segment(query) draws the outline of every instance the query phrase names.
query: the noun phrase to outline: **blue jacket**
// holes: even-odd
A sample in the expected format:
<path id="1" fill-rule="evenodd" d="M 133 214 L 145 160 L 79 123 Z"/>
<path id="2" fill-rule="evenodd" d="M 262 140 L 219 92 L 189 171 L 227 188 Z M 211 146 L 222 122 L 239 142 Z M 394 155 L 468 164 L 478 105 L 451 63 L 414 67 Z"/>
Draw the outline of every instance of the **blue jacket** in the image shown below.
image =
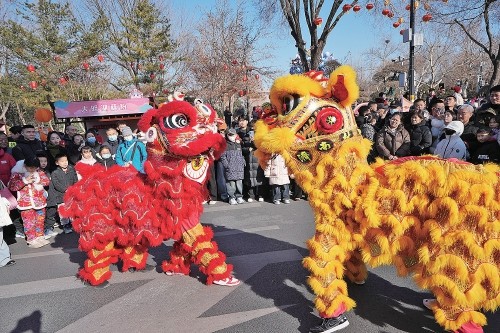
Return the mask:
<path id="1" fill-rule="evenodd" d="M 117 165 L 124 166 L 131 161 L 133 166 L 140 172 L 144 173 L 143 165 L 147 158 L 147 153 L 145 145 L 141 142 L 135 139 L 129 141 L 123 141 L 118 145 L 115 158 Z M 135 154 L 133 153 L 135 149 Z M 133 160 L 131 160 L 133 155 Z"/>

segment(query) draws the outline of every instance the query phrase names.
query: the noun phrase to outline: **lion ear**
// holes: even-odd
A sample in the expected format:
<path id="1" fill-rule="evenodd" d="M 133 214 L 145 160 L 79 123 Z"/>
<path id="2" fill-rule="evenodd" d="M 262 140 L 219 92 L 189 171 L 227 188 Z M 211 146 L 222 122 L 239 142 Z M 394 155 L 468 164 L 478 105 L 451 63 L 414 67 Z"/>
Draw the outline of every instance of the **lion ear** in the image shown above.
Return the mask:
<path id="1" fill-rule="evenodd" d="M 151 126 L 152 124 L 153 119 L 159 109 L 154 109 L 150 109 L 145 113 L 144 113 L 138 123 L 138 126 L 139 130 L 146 133 Z"/>
<path id="2" fill-rule="evenodd" d="M 346 65 L 344 65 L 337 68 L 330 76 L 327 88 L 331 93 L 332 98 L 345 107 L 348 107 L 354 103 L 359 96 L 359 87 L 356 82 L 356 74 L 353 68 Z"/>

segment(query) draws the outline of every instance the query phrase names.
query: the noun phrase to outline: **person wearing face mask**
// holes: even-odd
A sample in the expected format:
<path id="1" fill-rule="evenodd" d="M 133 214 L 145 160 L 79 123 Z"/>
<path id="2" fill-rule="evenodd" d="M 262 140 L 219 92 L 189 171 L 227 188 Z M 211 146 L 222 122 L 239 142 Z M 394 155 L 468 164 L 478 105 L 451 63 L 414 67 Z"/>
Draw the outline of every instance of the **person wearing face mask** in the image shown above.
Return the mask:
<path id="1" fill-rule="evenodd" d="M 92 154 L 95 159 L 100 149 L 100 145 L 97 140 L 94 133 L 93 132 L 89 130 L 86 134 L 86 145 L 90 147 L 92 150 Z"/>
<path id="2" fill-rule="evenodd" d="M 112 166 L 117 164 L 116 163 L 112 156 L 111 150 L 109 146 L 106 145 L 108 144 L 103 144 L 100 148 L 99 155 L 97 158 L 97 162 L 105 167 L 106 171 L 107 170 Z"/>
<path id="3" fill-rule="evenodd" d="M 235 205 L 244 203 L 243 196 L 243 185 L 245 162 L 242 151 L 241 141 L 237 134 L 235 129 L 231 128 L 226 132 L 226 149 L 221 156 L 220 161 L 224 168 L 224 174 L 226 181 L 226 186 L 230 205 Z"/>
<path id="4" fill-rule="evenodd" d="M 451 121 L 444 129 L 445 138 L 440 141 L 439 142 L 434 152 L 434 154 L 446 159 L 451 158 L 466 160 L 467 152 L 466 146 L 464 142 L 460 137 L 464 129 L 464 124 L 460 121 Z"/>
<path id="5" fill-rule="evenodd" d="M 113 159 L 114 161 L 116 153 L 119 143 L 118 137 L 119 138 L 117 130 L 114 128 L 107 128 L 106 133 L 107 139 L 105 143 L 109 148 Z"/>
<path id="6" fill-rule="evenodd" d="M 115 160 L 117 164 L 124 167 L 133 166 L 137 170 L 142 173 L 144 173 L 143 165 L 147 158 L 147 153 L 146 148 L 144 144 L 133 137 L 133 131 L 127 126 L 122 128 L 123 141 L 118 145 Z"/>

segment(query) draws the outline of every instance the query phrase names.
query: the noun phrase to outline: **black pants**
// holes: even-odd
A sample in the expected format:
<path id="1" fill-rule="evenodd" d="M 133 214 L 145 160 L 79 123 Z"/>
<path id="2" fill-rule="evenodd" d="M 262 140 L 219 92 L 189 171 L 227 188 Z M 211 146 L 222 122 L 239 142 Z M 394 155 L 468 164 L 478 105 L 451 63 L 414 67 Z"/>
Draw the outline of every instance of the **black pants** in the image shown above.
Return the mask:
<path id="1" fill-rule="evenodd" d="M 57 209 L 57 206 L 53 206 L 49 207 L 46 207 L 45 227 L 44 228 L 45 230 L 49 229 L 53 229 L 56 222 L 59 222 L 59 217 Z"/>
<path id="2" fill-rule="evenodd" d="M 217 187 L 216 174 L 214 164 L 210 164 L 209 171 L 210 177 L 208 180 L 207 184 L 209 192 L 209 200 L 214 201 L 218 200 L 217 199 Z"/>

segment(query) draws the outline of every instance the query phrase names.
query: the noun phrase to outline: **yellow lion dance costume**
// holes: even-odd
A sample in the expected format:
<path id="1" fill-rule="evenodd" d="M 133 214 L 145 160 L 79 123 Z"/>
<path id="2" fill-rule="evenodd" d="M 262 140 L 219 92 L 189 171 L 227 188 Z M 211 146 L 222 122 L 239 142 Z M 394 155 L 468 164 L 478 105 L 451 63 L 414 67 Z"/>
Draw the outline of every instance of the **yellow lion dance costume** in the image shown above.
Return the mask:
<path id="1" fill-rule="evenodd" d="M 272 154 L 282 154 L 290 171 L 308 196 L 315 215 L 316 231 L 314 237 L 307 242 L 311 254 L 302 261 L 311 274 L 308 281 L 316 296 L 315 305 L 324 322 L 311 332 L 332 332 L 349 325 L 344 313 L 356 305 L 348 295 L 344 275 L 355 283 L 363 283 L 367 276 L 366 262 L 374 267 L 385 264 L 394 264 L 401 276 L 411 274 L 419 286 L 432 292 L 437 300 L 432 306 L 436 321 L 447 330 L 462 332 L 481 332 L 487 320 L 480 310 L 495 311 L 500 304 L 500 180 L 500 168 L 494 164 L 477 166 L 465 162 L 445 160 L 430 156 L 406 158 L 393 161 L 378 161 L 370 166 L 366 161 L 372 143 L 359 134 L 350 106 L 358 97 L 359 89 L 355 81 L 355 73 L 350 66 L 341 66 L 327 79 L 323 79 L 320 72 L 310 72 L 305 75 L 288 75 L 277 79 L 271 88 L 270 99 L 276 110 L 256 123 L 255 142 L 260 163 L 264 166 Z"/>

